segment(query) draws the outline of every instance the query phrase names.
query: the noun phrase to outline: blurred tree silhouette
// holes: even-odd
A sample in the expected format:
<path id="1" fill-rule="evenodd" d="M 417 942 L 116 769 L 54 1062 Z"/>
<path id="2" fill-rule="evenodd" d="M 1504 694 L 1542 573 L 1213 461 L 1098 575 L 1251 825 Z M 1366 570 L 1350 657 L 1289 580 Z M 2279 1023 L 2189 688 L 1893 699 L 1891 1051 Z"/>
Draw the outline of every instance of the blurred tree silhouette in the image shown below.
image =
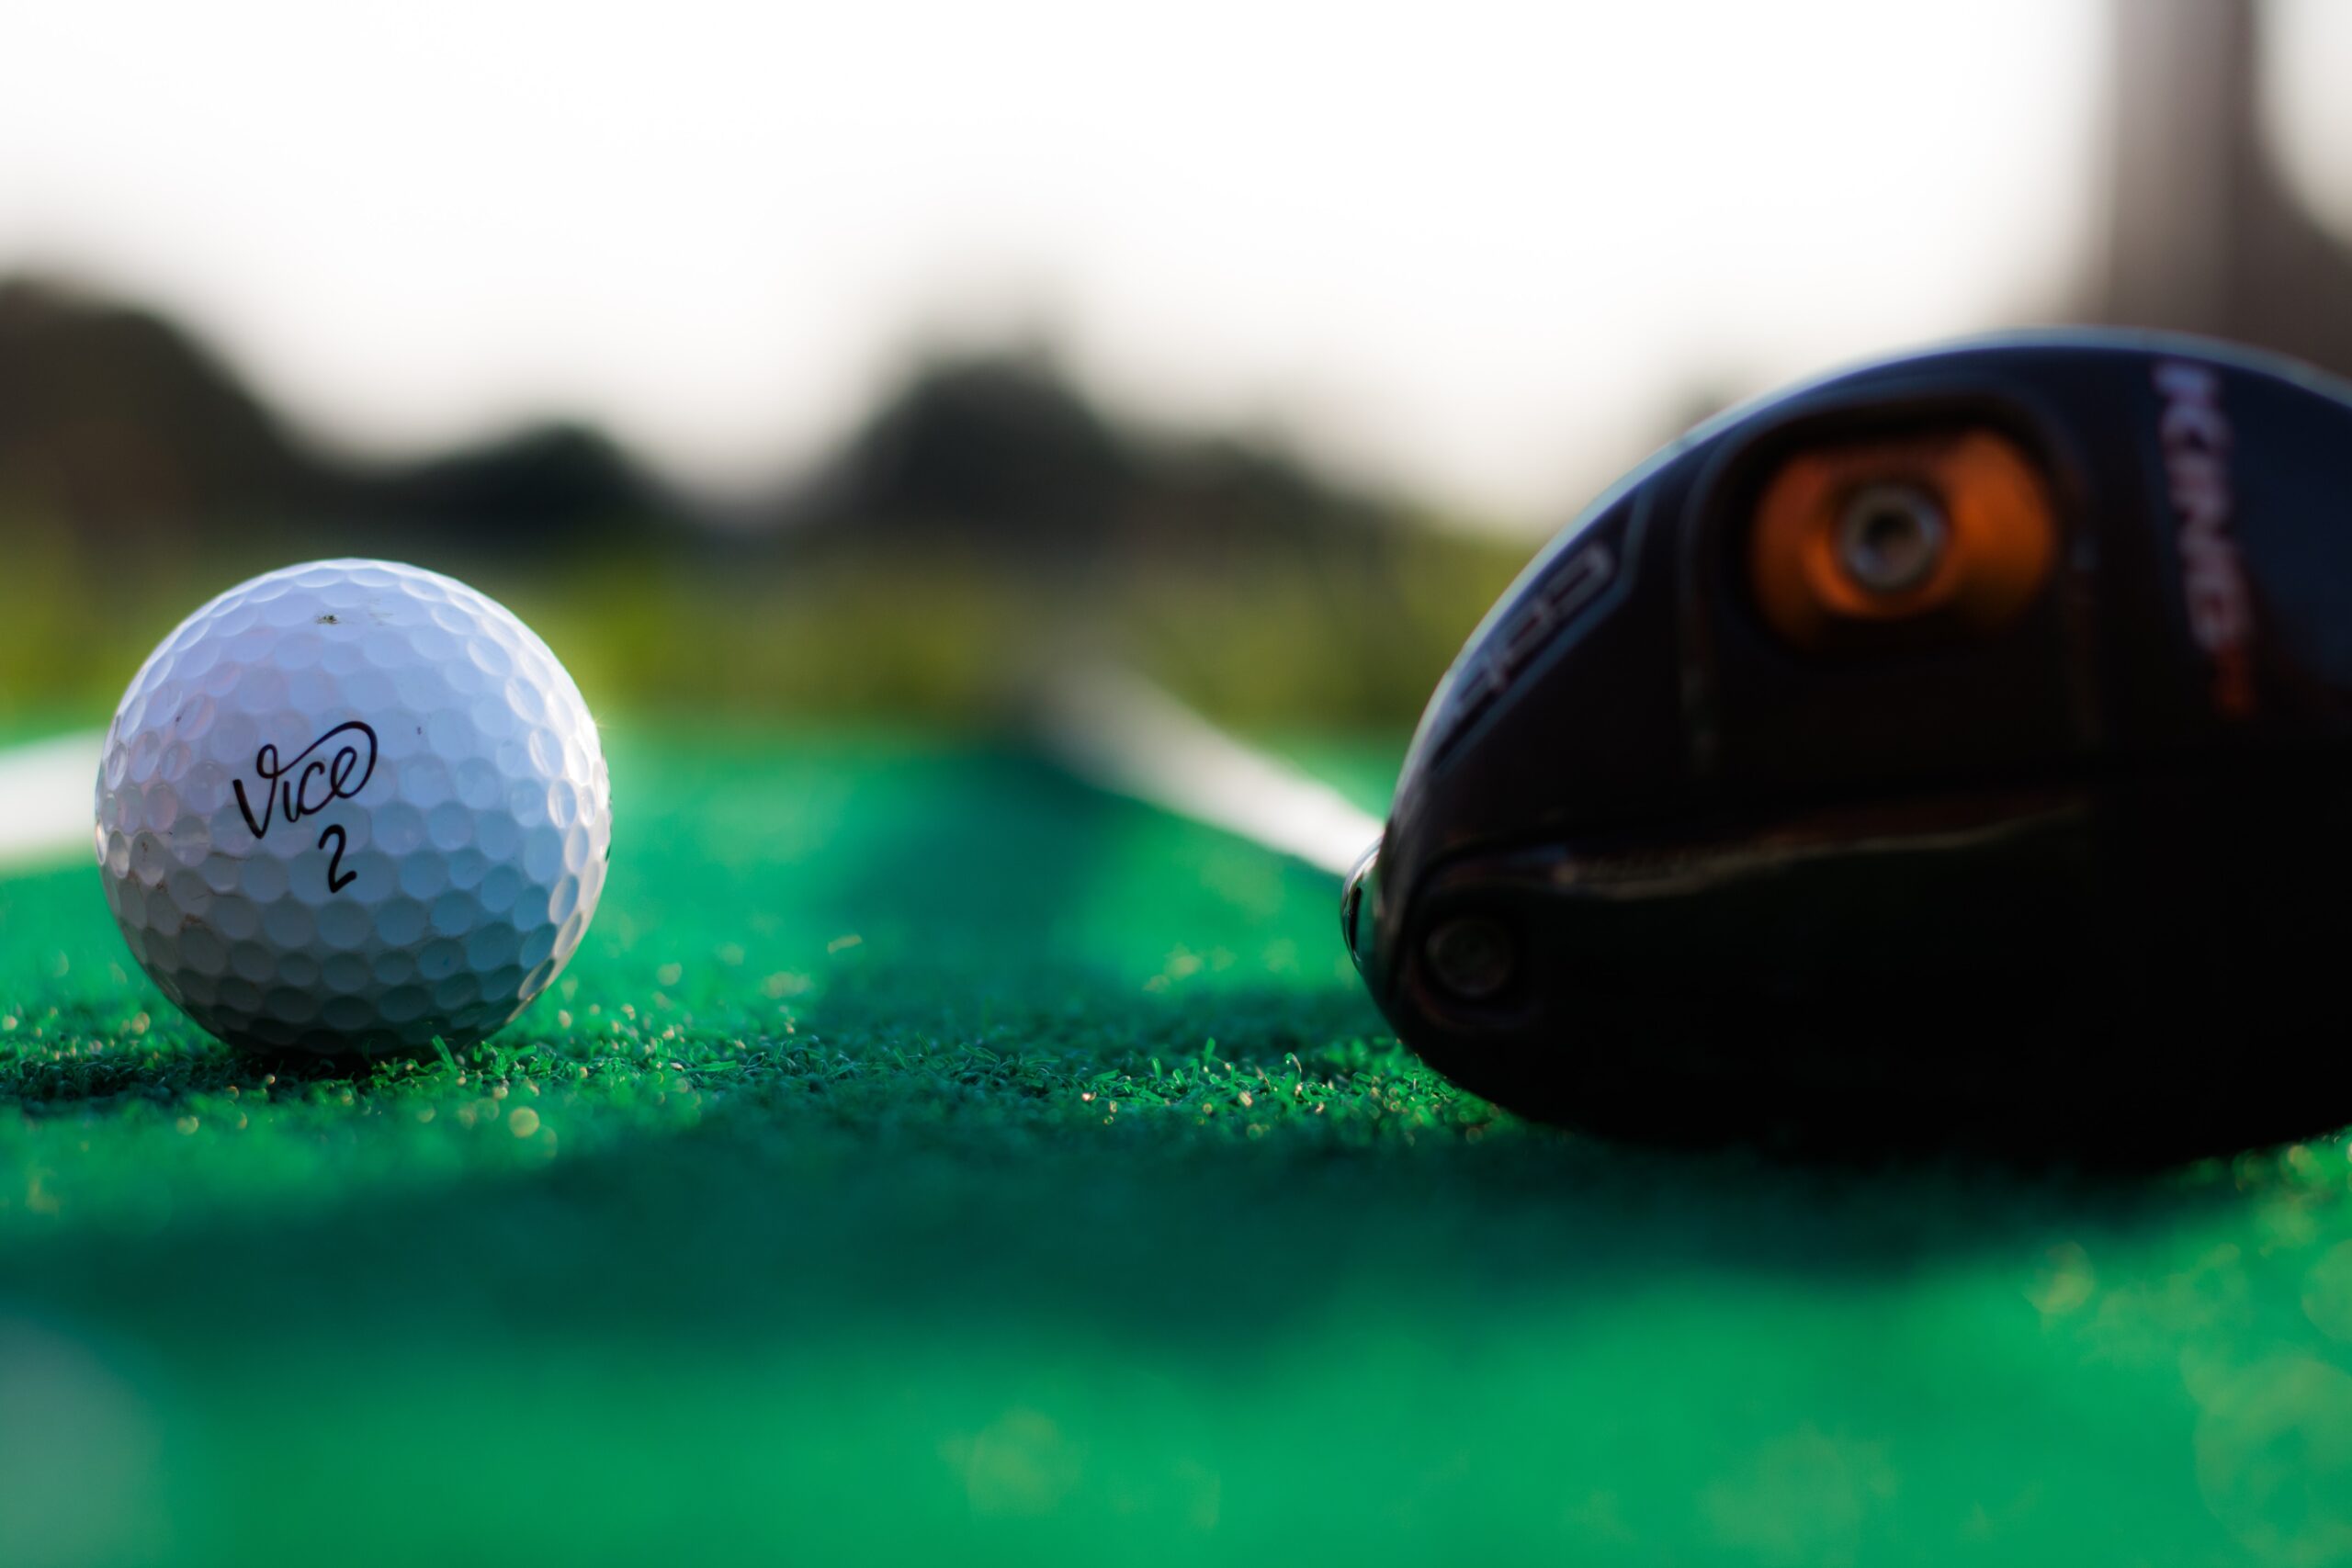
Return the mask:
<path id="1" fill-rule="evenodd" d="M 683 521 L 684 502 L 662 492 L 609 437 L 586 426 L 569 423 L 540 425 L 481 446 L 406 466 L 345 477 L 347 510 L 375 533 L 459 530 L 499 550 L 533 550 L 554 546 L 601 547 L 624 544 L 649 525 Z"/>
<path id="2" fill-rule="evenodd" d="M 162 548 L 175 556 L 190 546 L 240 552 L 259 535 L 294 547 L 344 549 L 458 543 L 488 553 L 564 543 L 607 543 L 636 526 L 680 513 L 606 437 L 576 425 L 557 424 L 522 431 L 465 451 L 409 464 L 366 464 L 323 453 L 297 438 L 223 364 L 186 332 L 153 312 L 101 301 L 51 281 L 0 282 L 0 508 L 65 529 L 86 547 Z"/>
<path id="3" fill-rule="evenodd" d="M 939 535 L 1032 551 L 1089 548 L 1126 514 L 1141 467 L 1125 439 L 1040 355 L 1003 355 L 936 362 L 917 374 L 874 414 L 840 457 L 789 512 L 805 525 L 841 525 Z"/>
<path id="4" fill-rule="evenodd" d="M 413 463 L 362 463 L 305 444 L 192 336 L 160 317 L 41 282 L 0 285 L 0 529 L 24 604 L 0 635 L 0 715 L 59 708 L 87 715 L 119 689 L 147 645 L 203 598 L 250 573 L 308 556 L 380 553 L 460 574 L 506 599 L 556 641 L 599 697 L 754 711 L 879 712 L 980 721 L 1005 711 L 1039 662 L 1081 650 L 1143 661 L 1229 714 L 1273 722 L 1404 722 L 1527 548 L 1431 532 L 1398 502 L 1356 494 L 1281 452 L 1238 438 L 1145 435 L 1104 414 L 1041 354 L 983 355 L 933 361 L 910 373 L 815 475 L 727 522 L 657 481 L 600 432 L 557 423 Z"/>
<path id="5" fill-rule="evenodd" d="M 268 412 L 189 336 L 152 312 L 98 302 L 52 283 L 0 281 L 0 505 L 63 519 L 91 541 L 128 539 L 197 518 L 291 514 L 331 500 L 334 484 L 323 468 L 289 440 Z"/>

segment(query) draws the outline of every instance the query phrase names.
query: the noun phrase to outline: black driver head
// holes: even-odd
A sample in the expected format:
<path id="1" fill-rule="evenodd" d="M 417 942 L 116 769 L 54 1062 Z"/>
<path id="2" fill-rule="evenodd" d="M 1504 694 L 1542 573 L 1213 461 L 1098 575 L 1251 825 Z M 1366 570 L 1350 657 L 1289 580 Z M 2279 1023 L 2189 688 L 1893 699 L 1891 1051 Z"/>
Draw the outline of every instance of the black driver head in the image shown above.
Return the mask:
<path id="1" fill-rule="evenodd" d="M 1374 997 L 1402 1037 L 1441 1071 L 1529 1116 L 1647 1139 L 1904 1148 L 1977 1142 L 2075 1159 L 2167 1157 L 2307 1134 L 2352 1122 L 2352 1069 L 2339 1007 L 2352 935 L 2352 390 L 2290 364 L 2188 339 L 2079 334 L 1972 344 L 1866 367 L 1732 412 L 1670 446 L 1605 495 L 1539 557 L 1476 631 L 1429 705 L 1405 765 L 1383 846 L 1351 883 L 1342 919 Z"/>

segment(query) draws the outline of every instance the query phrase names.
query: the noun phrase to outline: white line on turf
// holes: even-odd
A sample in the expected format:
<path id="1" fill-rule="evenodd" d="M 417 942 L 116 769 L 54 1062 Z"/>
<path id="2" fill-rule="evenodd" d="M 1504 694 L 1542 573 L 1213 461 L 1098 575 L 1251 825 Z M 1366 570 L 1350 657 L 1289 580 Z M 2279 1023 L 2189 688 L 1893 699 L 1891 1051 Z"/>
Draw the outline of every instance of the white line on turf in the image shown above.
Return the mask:
<path id="1" fill-rule="evenodd" d="M 91 842 L 94 789 L 104 737 L 98 732 L 62 736 L 0 751 L 0 866 L 62 857 L 77 848 L 86 854 Z"/>
<path id="2" fill-rule="evenodd" d="M 1227 735 L 1146 680 L 1123 671 L 1093 670 L 1065 675 L 1046 687 L 1041 705 L 1041 734 L 1062 764 L 1092 784 L 1212 825 L 1338 874 L 1345 874 L 1381 835 L 1382 823 L 1329 787 Z"/>

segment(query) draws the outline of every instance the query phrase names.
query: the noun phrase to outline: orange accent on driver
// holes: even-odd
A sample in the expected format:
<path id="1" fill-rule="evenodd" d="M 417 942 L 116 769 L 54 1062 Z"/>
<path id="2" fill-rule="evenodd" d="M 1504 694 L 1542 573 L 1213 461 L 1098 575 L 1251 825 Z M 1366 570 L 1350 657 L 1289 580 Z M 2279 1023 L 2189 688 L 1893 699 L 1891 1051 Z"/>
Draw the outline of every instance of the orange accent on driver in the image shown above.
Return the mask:
<path id="1" fill-rule="evenodd" d="M 2045 477 L 2013 440 L 1988 428 L 1972 425 L 1812 448 L 1786 459 L 1765 486 L 1749 540 L 1750 576 L 1758 608 L 1773 629 L 1794 646 L 1815 651 L 1907 641 L 1953 632 L 1986 634 L 2010 620 L 2034 598 L 2051 573 L 2058 552 L 2055 511 Z M 1918 570 L 1907 579 L 1891 570 L 1874 582 L 1855 565 L 1855 530 L 1869 530 L 1878 520 L 1850 514 L 1891 497 L 1892 527 L 1934 536 L 1924 546 L 1912 539 Z"/>

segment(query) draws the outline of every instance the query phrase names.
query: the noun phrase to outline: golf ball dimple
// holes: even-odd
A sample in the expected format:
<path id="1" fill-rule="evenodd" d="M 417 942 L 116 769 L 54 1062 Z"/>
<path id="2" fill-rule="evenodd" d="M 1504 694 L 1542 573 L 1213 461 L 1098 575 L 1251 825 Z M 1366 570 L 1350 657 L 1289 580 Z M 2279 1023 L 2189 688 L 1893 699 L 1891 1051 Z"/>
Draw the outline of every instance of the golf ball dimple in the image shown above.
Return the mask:
<path id="1" fill-rule="evenodd" d="M 595 726 L 573 681 L 539 638 L 502 606 L 453 579 L 393 562 L 338 559 L 286 568 L 232 588 L 192 615 L 150 656 L 127 690 L 107 734 L 96 789 L 95 851 L 109 907 L 134 958 L 166 996 L 209 1032 L 232 1043 L 265 1049 L 379 1055 L 478 1042 L 513 1019 L 557 976 L 580 943 L 602 891 L 612 828 L 609 781 Z"/>

